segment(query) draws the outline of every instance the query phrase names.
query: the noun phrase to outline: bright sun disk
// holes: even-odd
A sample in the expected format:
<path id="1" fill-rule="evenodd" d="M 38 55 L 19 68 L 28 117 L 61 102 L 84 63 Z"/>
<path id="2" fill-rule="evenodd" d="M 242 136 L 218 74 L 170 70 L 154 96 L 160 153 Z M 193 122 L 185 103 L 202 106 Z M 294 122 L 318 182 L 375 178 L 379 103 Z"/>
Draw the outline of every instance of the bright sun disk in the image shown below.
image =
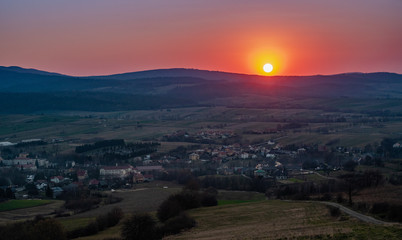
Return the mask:
<path id="1" fill-rule="evenodd" d="M 273 69 L 273 68 L 272 64 L 268 63 L 267 63 L 263 66 L 263 70 L 267 73 L 270 73 Z"/>

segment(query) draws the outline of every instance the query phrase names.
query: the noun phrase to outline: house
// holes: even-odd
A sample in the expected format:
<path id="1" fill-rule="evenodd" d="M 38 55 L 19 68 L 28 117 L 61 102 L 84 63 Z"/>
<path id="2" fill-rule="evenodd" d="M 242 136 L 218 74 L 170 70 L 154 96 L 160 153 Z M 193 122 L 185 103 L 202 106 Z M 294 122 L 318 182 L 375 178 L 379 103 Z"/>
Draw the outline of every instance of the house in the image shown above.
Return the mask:
<path id="1" fill-rule="evenodd" d="M 143 174 L 152 174 L 160 172 L 163 172 L 164 170 L 162 166 L 160 165 L 157 165 L 153 166 L 137 166 L 136 169 Z"/>
<path id="2" fill-rule="evenodd" d="M 100 178 L 103 179 L 109 179 L 118 178 L 123 179 L 130 176 L 133 173 L 135 173 L 135 169 L 130 165 L 126 165 L 124 166 L 104 166 L 100 168 Z"/>
<path id="3" fill-rule="evenodd" d="M 50 181 L 56 184 L 60 183 L 64 181 L 64 177 L 60 176 L 54 176 L 50 178 Z"/>
<path id="4" fill-rule="evenodd" d="M 254 176 L 259 177 L 265 177 L 266 176 L 266 172 L 263 170 L 261 169 L 256 170 L 254 172 Z"/>
<path id="5" fill-rule="evenodd" d="M 245 159 L 249 158 L 249 154 L 245 152 L 244 152 L 240 154 L 240 158 L 242 159 Z"/>
<path id="6" fill-rule="evenodd" d="M 77 173 L 77 177 L 79 181 L 82 181 L 86 179 L 87 177 L 88 179 L 88 175 L 87 170 L 78 169 L 76 173 Z"/>
<path id="7" fill-rule="evenodd" d="M 189 158 L 190 160 L 195 161 L 199 160 L 200 158 L 199 154 L 195 153 L 191 153 L 189 156 Z"/>
<path id="8" fill-rule="evenodd" d="M 140 173 L 135 173 L 133 177 L 133 182 L 136 183 L 140 183 L 145 181 L 145 180 L 144 176 Z"/>
<path id="9" fill-rule="evenodd" d="M 61 195 L 64 191 L 62 188 L 58 187 L 55 187 L 51 188 L 51 189 L 53 193 L 53 198 L 55 198 Z"/>
<path id="10" fill-rule="evenodd" d="M 96 179 L 91 179 L 88 184 L 89 187 L 92 188 L 98 188 L 99 187 L 99 183 L 101 183 Z"/>
<path id="11" fill-rule="evenodd" d="M 33 182 L 35 176 L 33 175 L 27 175 L 26 180 L 26 182 L 30 183 Z"/>
<path id="12" fill-rule="evenodd" d="M 149 182 L 154 180 L 154 176 L 151 174 L 145 174 L 144 177 L 144 182 Z"/>
<path id="13" fill-rule="evenodd" d="M 39 190 L 41 190 L 47 187 L 47 183 L 45 182 L 39 182 L 36 184 L 36 188 Z"/>
<path id="14" fill-rule="evenodd" d="M 37 167 L 33 164 L 21 164 L 23 165 L 19 164 L 21 165 L 15 165 L 15 167 L 17 167 L 19 169 L 27 171 L 37 171 Z"/>

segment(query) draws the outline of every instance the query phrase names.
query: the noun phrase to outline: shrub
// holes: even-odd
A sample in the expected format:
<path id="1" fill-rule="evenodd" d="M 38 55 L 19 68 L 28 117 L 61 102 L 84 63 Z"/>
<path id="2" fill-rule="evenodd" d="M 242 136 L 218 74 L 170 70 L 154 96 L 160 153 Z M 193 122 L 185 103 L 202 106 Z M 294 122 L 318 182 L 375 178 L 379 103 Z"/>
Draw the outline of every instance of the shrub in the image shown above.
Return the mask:
<path id="1" fill-rule="evenodd" d="M 170 218 L 177 216 L 183 211 L 183 209 L 178 201 L 179 200 L 169 198 L 163 202 L 162 203 L 159 207 L 157 211 L 157 215 L 158 219 L 162 222 L 164 222 Z"/>
<path id="2" fill-rule="evenodd" d="M 387 214 L 387 218 L 390 220 L 395 221 L 402 222 L 402 205 L 390 205 L 389 210 Z"/>
<path id="3" fill-rule="evenodd" d="M 87 198 L 89 199 L 71 200 L 66 201 L 65 206 L 67 209 L 79 211 L 86 211 L 91 209 L 95 206 L 100 203 L 101 199 L 97 198 Z"/>
<path id="4" fill-rule="evenodd" d="M 206 207 L 210 206 L 214 206 L 218 205 L 218 202 L 215 195 L 210 194 L 206 193 L 205 192 L 202 196 L 201 201 L 201 205 Z"/>
<path id="5" fill-rule="evenodd" d="M 121 208 L 117 207 L 115 207 L 107 214 L 108 224 L 107 226 L 110 227 L 114 226 L 123 218 L 124 214 Z"/>
<path id="6" fill-rule="evenodd" d="M 68 239 L 75 238 L 93 235 L 107 228 L 114 226 L 120 221 L 124 214 L 120 208 L 115 208 L 106 214 L 98 216 L 95 221 L 90 222 L 88 225 L 68 232 L 67 235 Z"/>
<path id="7" fill-rule="evenodd" d="M 384 202 L 380 203 L 374 203 L 371 210 L 371 213 L 376 214 L 386 213 L 387 212 L 389 208 L 389 204 Z"/>
<path id="8" fill-rule="evenodd" d="M 151 240 L 154 239 L 158 239 L 156 232 L 155 222 L 151 216 L 147 214 L 134 214 L 128 219 L 124 222 L 121 230 L 123 239 L 132 240 L 137 240 L 147 239 Z"/>
<path id="9" fill-rule="evenodd" d="M 331 206 L 327 206 L 329 210 L 331 216 L 334 217 L 339 217 L 341 214 L 341 212 L 339 208 L 337 207 Z"/>
<path id="10" fill-rule="evenodd" d="M 179 193 L 169 196 L 168 199 L 163 202 L 162 203 L 159 207 L 157 213 L 158 219 L 163 222 L 172 217 L 178 216 L 182 211 L 189 209 L 196 208 L 201 206 L 200 194 L 198 192 L 190 191 L 183 191 Z"/>
<path id="11" fill-rule="evenodd" d="M 191 218 L 184 213 L 179 214 L 181 215 L 171 218 L 166 221 L 161 230 L 164 235 L 176 234 L 185 229 L 189 229 L 195 226 L 196 223 L 194 219 Z"/>
<path id="12" fill-rule="evenodd" d="M 337 196 L 337 202 L 339 203 L 343 203 L 344 201 L 343 194 L 342 193 L 338 193 Z"/>
<path id="13" fill-rule="evenodd" d="M 321 198 L 322 201 L 331 201 L 332 197 L 332 194 L 330 193 L 324 193 L 322 197 Z"/>
<path id="14" fill-rule="evenodd" d="M 34 220 L 30 220 L 28 221 L 11 224 L 4 226 L 0 226 L 0 239 L 14 239 L 19 240 L 19 239 L 42 240 L 66 240 L 66 235 L 62 226 L 59 222 L 54 219 L 37 218 Z"/>

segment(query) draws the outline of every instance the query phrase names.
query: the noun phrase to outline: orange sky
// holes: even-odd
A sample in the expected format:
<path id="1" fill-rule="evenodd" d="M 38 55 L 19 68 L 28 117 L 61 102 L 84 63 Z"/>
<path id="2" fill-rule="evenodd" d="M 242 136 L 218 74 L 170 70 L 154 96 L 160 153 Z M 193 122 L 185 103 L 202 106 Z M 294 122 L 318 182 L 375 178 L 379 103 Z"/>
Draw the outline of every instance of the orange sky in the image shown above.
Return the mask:
<path id="1" fill-rule="evenodd" d="M 55 1 L 51 0 L 33 1 L 0 1 L 0 65 L 5 66 L 15 65 L 74 75 L 99 75 L 162 68 L 172 68 L 181 67 L 254 74 L 263 74 L 262 67 L 267 61 L 274 65 L 273 75 L 300 75 L 329 74 L 345 72 L 367 72 L 386 71 L 402 73 L 402 0 L 343 0 L 333 1 L 311 0 L 285 0 L 279 1 L 257 0 L 252 1 L 228 0 L 213 1 L 163 0 L 138 1 L 118 0 Z"/>

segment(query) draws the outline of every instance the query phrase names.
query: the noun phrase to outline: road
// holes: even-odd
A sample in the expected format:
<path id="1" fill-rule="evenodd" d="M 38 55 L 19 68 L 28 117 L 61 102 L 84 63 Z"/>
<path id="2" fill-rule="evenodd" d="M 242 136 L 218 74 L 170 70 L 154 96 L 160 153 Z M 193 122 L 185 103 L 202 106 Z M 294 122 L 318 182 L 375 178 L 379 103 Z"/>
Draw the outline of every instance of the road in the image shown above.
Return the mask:
<path id="1" fill-rule="evenodd" d="M 342 211 L 353 217 L 354 217 L 362 221 L 378 225 L 393 225 L 398 224 L 400 223 L 387 222 L 375 219 L 375 218 L 365 215 L 362 214 L 345 207 L 337 203 L 331 202 L 325 202 L 321 201 L 320 203 L 327 205 L 334 206 L 332 207 L 337 207 Z"/>

